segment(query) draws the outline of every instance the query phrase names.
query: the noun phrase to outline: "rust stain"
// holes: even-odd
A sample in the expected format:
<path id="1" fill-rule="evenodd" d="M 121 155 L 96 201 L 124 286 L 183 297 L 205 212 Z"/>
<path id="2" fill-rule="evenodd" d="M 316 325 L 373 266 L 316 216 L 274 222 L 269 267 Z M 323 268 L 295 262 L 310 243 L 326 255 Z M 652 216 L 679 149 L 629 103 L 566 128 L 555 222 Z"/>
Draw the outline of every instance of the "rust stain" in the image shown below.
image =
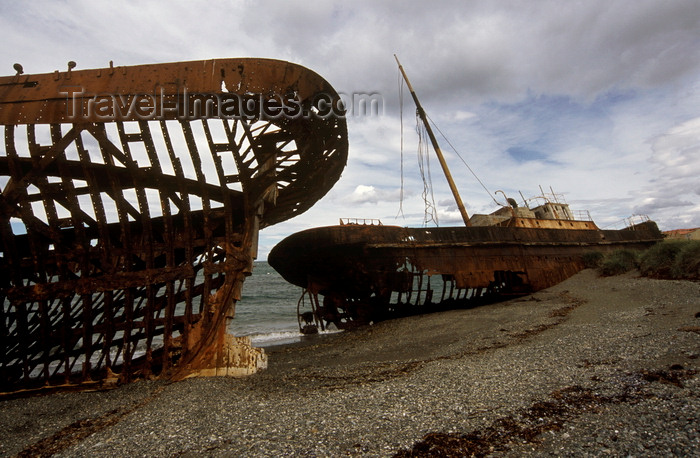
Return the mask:
<path id="1" fill-rule="evenodd" d="M 272 249 L 268 258 L 271 265 L 288 281 L 305 289 L 298 306 L 301 332 L 314 332 L 332 323 L 339 328 L 348 328 L 393 317 L 466 306 L 541 290 L 561 282 L 584 268 L 583 254 L 592 251 L 608 252 L 621 248 L 638 249 L 647 247 L 661 240 L 662 236 L 654 222 L 648 221 L 625 230 L 600 230 L 591 222 L 582 222 L 569 226 L 569 220 L 538 220 L 544 227 L 539 227 L 532 221 L 517 222 L 492 226 L 409 228 L 376 224 L 348 224 L 310 229 L 289 236 Z"/>
<path id="2" fill-rule="evenodd" d="M 342 111 L 328 112 L 327 106 L 340 107 L 338 94 L 321 76 L 301 66 L 282 61 L 249 58 L 213 60 L 78 70 L 73 62 L 66 70 L 45 74 L 26 74 L 19 64 L 15 76 L 0 77 L 0 120 L 5 145 L 0 154 L 0 341 L 0 392 L 110 381 L 126 382 L 140 376 L 177 377 L 235 372 L 233 364 L 261 364 L 262 354 L 246 350 L 247 343 L 226 334 L 226 324 L 233 316 L 245 277 L 251 273 L 259 230 L 302 213 L 325 194 L 339 177 L 347 158 L 347 130 Z"/>

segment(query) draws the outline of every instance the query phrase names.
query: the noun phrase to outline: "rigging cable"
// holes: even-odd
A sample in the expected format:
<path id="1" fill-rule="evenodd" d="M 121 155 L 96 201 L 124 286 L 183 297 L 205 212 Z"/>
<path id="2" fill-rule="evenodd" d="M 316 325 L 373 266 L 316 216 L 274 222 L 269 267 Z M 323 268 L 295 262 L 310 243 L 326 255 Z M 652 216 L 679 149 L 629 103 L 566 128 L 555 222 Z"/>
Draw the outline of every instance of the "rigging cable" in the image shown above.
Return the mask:
<path id="1" fill-rule="evenodd" d="M 460 159 L 470 172 L 496 204 L 500 206 L 503 205 L 497 201 L 492 193 L 488 190 L 484 184 L 475 173 L 462 157 L 451 142 L 449 140 L 427 113 L 426 114 L 427 118 L 428 118 L 432 125 L 436 128 L 443 138 L 452 149 L 454 152 Z"/>
<path id="2" fill-rule="evenodd" d="M 437 227 L 439 225 L 437 211 L 437 207 L 435 204 L 430 167 L 430 159 L 429 147 L 430 141 L 427 137 L 427 131 L 417 111 L 416 113 L 416 130 L 419 138 L 418 145 L 418 160 L 420 173 L 423 183 L 423 188 L 422 197 L 424 201 L 424 223 L 427 227 L 428 222 L 433 221 Z"/>
<path id="3" fill-rule="evenodd" d="M 431 220 L 438 226 L 437 208 L 435 207 L 429 163 L 429 155 L 427 146 L 425 129 L 416 111 L 416 116 L 417 122 L 416 129 L 419 138 L 418 149 L 418 158 L 419 168 L 423 184 L 423 190 L 422 197 L 424 201 L 424 224 L 426 225 Z M 395 218 L 401 215 L 405 218 L 403 211 L 404 189 L 404 159 L 403 103 L 403 89 L 405 83 L 399 69 L 399 97 L 400 119 L 400 143 L 401 161 L 400 165 L 401 177 L 400 199 L 399 210 Z M 429 194 L 432 202 L 428 199 Z M 426 176 L 426 166 L 427 168 L 427 179 Z"/>

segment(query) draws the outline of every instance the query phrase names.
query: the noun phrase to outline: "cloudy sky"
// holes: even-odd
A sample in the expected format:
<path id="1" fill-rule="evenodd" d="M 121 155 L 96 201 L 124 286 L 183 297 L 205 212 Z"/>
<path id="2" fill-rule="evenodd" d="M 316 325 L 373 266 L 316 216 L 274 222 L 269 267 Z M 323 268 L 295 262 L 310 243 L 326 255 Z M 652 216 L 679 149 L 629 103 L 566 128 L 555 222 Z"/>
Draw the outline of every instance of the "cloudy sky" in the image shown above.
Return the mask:
<path id="1" fill-rule="evenodd" d="M 425 220 L 424 189 L 419 169 L 414 107 L 406 91 L 401 104 L 398 70 L 393 55 L 397 53 L 426 111 L 445 137 L 438 136 L 469 213 L 493 212 L 495 203 L 464 162 L 492 194 L 498 190 L 518 199 L 538 194 L 540 187 L 560 193 L 574 209 L 587 209 L 602 228 L 634 214 L 648 214 L 663 230 L 700 226 L 700 10 L 697 0 L 479 1 L 247 1 L 41 1 L 0 3 L 1 74 L 13 74 L 12 63 L 21 62 L 26 73 L 45 73 L 65 69 L 67 60 L 77 61 L 79 69 L 106 67 L 111 59 L 117 66 L 230 57 L 261 57 L 287 60 L 306 66 L 323 76 L 343 95 L 378 93 L 382 101 L 380 113 L 348 115 L 350 150 L 347 168 L 333 190 L 311 210 L 290 221 L 265 229 L 261 235 L 260 260 L 282 237 L 302 229 L 335 223 L 345 217 L 376 218 L 387 224 L 422 226 Z M 427 168 L 440 226 L 461 224 L 436 160 L 431 157 Z"/>

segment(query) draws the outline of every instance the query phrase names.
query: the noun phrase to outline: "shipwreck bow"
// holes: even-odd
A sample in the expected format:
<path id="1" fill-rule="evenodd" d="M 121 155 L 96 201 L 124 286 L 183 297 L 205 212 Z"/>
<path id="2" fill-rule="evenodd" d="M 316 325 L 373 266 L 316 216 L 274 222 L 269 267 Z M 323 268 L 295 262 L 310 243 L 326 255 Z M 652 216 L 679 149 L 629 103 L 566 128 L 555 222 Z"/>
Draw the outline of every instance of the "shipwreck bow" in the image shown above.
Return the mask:
<path id="1" fill-rule="evenodd" d="M 339 95 L 321 76 L 301 66 L 277 60 L 243 58 L 79 70 L 70 62 L 67 70 L 46 74 L 24 74 L 21 66 L 15 65 L 18 74 L 0 78 L 0 122 L 4 136 L 4 149 L 0 154 L 0 345 L 0 391 L 111 380 L 127 381 L 137 376 L 187 376 L 193 374 L 245 374 L 265 364 L 264 355 L 244 340 L 225 334 L 245 277 L 250 274 L 260 229 L 303 213 L 325 194 L 338 179 L 347 159 L 347 131 Z"/>

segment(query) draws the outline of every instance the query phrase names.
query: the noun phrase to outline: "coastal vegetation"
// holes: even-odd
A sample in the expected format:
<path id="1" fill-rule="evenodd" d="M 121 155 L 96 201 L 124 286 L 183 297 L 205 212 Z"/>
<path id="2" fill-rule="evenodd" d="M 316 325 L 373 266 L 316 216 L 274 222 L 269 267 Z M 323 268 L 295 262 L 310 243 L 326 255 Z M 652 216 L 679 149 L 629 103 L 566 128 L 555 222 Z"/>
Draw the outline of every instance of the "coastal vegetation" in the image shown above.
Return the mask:
<path id="1" fill-rule="evenodd" d="M 623 249 L 617 250 L 605 255 L 599 252 L 586 253 L 583 260 L 587 268 L 596 268 L 602 276 L 618 275 L 636 269 L 644 276 L 665 279 L 683 279 L 700 280 L 700 241 L 694 240 L 666 240 L 651 247 L 641 252 Z"/>

